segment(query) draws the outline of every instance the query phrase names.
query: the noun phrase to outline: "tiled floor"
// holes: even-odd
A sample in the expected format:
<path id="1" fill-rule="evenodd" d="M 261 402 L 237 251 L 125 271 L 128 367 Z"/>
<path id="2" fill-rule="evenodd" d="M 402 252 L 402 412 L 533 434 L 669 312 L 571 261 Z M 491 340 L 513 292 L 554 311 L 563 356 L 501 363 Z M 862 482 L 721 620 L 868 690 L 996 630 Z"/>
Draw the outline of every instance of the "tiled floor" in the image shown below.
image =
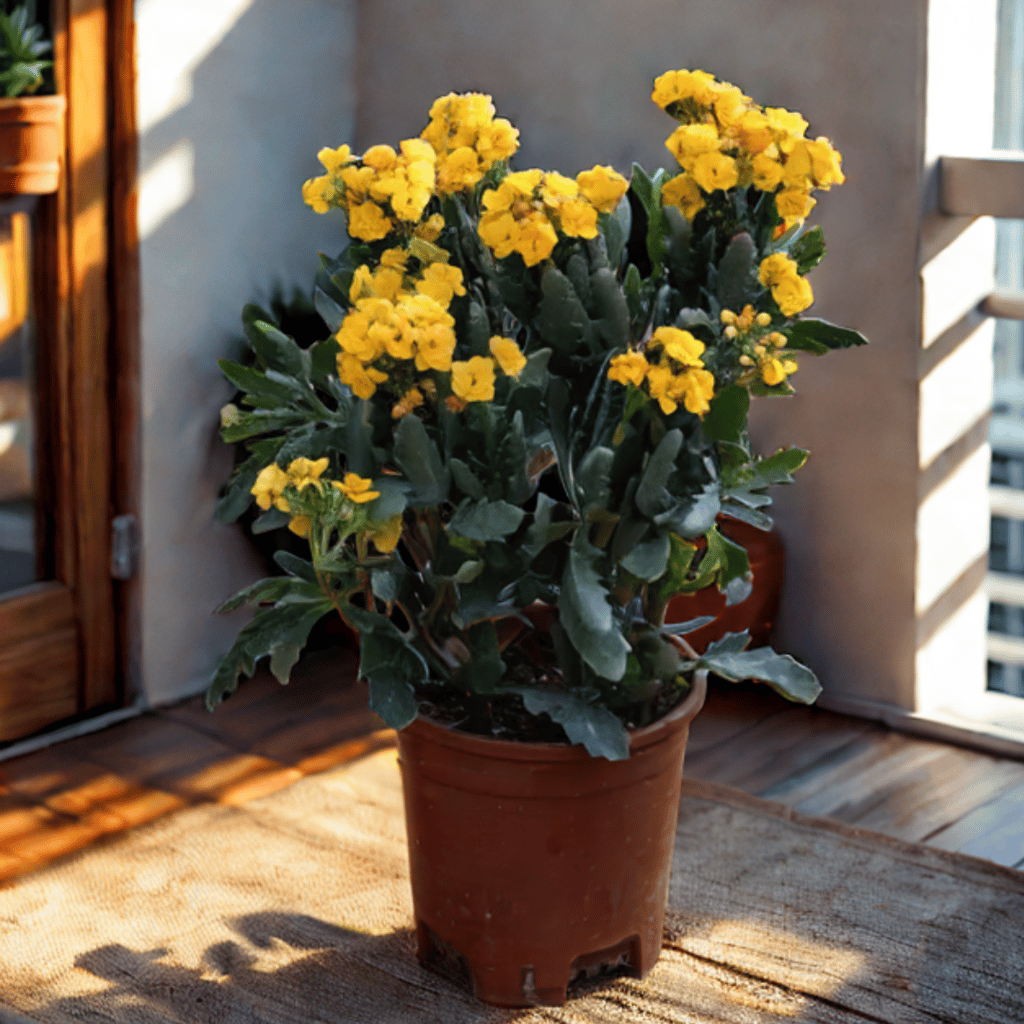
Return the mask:
<path id="1" fill-rule="evenodd" d="M 202 802 L 241 804 L 395 742 L 394 734 L 366 707 L 365 688 L 354 682 L 355 655 L 341 649 L 312 655 L 297 668 L 292 684 L 283 688 L 263 671 L 210 714 L 199 697 L 17 759 L 0 763 L 0 883 L 129 829 Z M 719 782 L 786 803 L 803 813 L 826 816 L 899 837 L 983 857 L 1011 866 L 1024 864 L 1024 763 L 893 733 L 877 724 L 789 704 L 764 687 L 715 685 L 691 730 L 686 767 L 688 776 Z"/>

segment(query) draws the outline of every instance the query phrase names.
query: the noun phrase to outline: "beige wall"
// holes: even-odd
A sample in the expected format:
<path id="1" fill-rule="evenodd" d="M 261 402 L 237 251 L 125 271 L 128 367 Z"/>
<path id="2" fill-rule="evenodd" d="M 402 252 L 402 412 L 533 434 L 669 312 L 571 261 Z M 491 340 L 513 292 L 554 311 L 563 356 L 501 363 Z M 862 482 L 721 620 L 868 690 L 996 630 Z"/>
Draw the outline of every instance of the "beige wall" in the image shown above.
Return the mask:
<path id="1" fill-rule="evenodd" d="M 926 1 L 837 3 L 722 0 L 716 3 L 534 0 L 501 6 L 479 0 L 360 0 L 358 147 L 419 133 L 431 98 L 451 90 L 487 91 L 523 133 L 518 167 L 537 165 L 573 173 L 595 162 L 610 162 L 625 173 L 635 158 L 649 168 L 671 162 L 662 144 L 674 124 L 648 100 L 651 79 L 666 69 L 699 66 L 737 84 L 760 102 L 800 110 L 811 123 L 811 132 L 829 135 L 844 154 L 847 184 L 821 197 L 817 219 L 825 231 L 831 252 L 810 278 L 818 298 L 814 314 L 861 329 L 871 340 L 871 348 L 803 360 L 794 399 L 759 402 L 753 417 L 755 434 L 765 454 L 786 443 L 808 446 L 813 454 L 794 487 L 778 490 L 776 512 L 788 551 L 787 577 L 776 645 L 808 662 L 831 691 L 913 706 L 915 642 L 915 541 L 918 441 L 917 379 L 920 292 L 917 259 L 921 191 L 925 72 Z"/>
<path id="2" fill-rule="evenodd" d="M 229 353 L 243 304 L 276 279 L 310 286 L 318 250 L 337 252 L 344 242 L 340 224 L 314 215 L 301 201 L 300 183 L 317 171 L 316 150 L 351 139 L 354 114 L 354 8 L 351 0 L 142 0 L 137 4 L 138 102 L 142 134 L 140 208 L 142 295 L 142 520 L 143 546 L 141 688 L 149 703 L 165 702 L 203 688 L 217 656 L 227 649 L 244 618 L 212 616 L 213 607 L 257 575 L 248 544 L 236 529 L 213 523 L 217 489 L 231 469 L 231 451 L 217 438 L 218 410 L 231 394 L 214 362 Z"/>

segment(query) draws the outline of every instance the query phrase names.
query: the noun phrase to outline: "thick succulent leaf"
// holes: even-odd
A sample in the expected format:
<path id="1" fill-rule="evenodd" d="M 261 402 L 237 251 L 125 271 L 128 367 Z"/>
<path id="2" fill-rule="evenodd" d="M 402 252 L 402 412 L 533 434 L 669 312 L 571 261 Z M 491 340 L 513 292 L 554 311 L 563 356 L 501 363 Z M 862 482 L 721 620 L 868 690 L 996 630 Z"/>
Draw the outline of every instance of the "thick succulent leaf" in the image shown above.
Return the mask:
<path id="1" fill-rule="evenodd" d="M 270 370 L 295 378 L 308 379 L 310 370 L 308 354 L 301 349 L 294 340 L 272 324 L 260 319 L 256 319 L 248 322 L 243 321 L 245 332 L 260 361 Z"/>
<path id="2" fill-rule="evenodd" d="M 268 379 L 265 373 L 254 367 L 245 366 L 223 359 L 217 361 L 223 375 L 240 390 L 251 396 L 271 402 L 275 405 L 290 403 L 293 397 L 291 390 L 286 386 Z"/>
<path id="3" fill-rule="evenodd" d="M 804 275 L 817 266 L 826 254 L 826 246 L 823 232 L 821 226 L 816 226 L 802 234 L 792 247 L 791 256 L 796 260 L 798 273 Z"/>
<path id="4" fill-rule="evenodd" d="M 422 421 L 416 415 L 408 414 L 401 419 L 394 435 L 394 452 L 395 460 L 412 486 L 412 492 L 407 496 L 410 504 L 425 507 L 437 506 L 447 499 L 450 486 L 450 473 L 443 464 L 436 445 L 428 435 Z"/>
<path id="5" fill-rule="evenodd" d="M 630 314 L 626 299 L 613 271 L 607 268 L 600 268 L 591 275 L 590 282 L 597 331 L 606 349 L 623 349 L 629 344 Z"/>
<path id="6" fill-rule="evenodd" d="M 569 278 L 551 264 L 545 269 L 541 282 L 543 296 L 540 303 L 537 323 L 542 339 L 551 347 L 570 353 L 576 350 L 580 344 L 592 345 L 593 333 L 589 317 Z"/>
<path id="7" fill-rule="evenodd" d="M 751 396 L 746 388 L 738 385 L 731 385 L 719 392 L 711 401 L 709 411 L 702 420 L 702 428 L 708 440 L 738 443 L 745 431 Z"/>
<path id="8" fill-rule="evenodd" d="M 277 601 L 291 590 L 296 581 L 289 577 L 271 577 L 257 582 L 243 589 L 224 602 L 214 610 L 218 613 L 227 613 L 238 609 L 247 604 L 257 604 Z"/>
<path id="9" fill-rule="evenodd" d="M 576 523 L 571 520 L 557 521 L 553 519 L 553 512 L 560 504 L 543 492 L 539 492 L 533 516 L 533 521 L 527 529 L 525 542 L 522 547 L 523 552 L 532 560 L 538 556 L 544 547 L 575 529 Z"/>
<path id="10" fill-rule="evenodd" d="M 683 437 L 680 429 L 676 428 L 666 433 L 649 459 L 636 492 L 635 503 L 640 512 L 649 518 L 653 518 L 664 510 L 671 500 L 666 488 L 668 480 L 675 468 L 675 461 L 683 444 Z"/>
<path id="11" fill-rule="evenodd" d="M 693 538 L 704 534 L 712 527 L 721 509 L 720 489 L 718 483 L 710 482 L 694 498 L 680 499 L 667 511 L 654 517 L 654 521 L 657 525 L 666 527 L 684 538 Z"/>
<path id="12" fill-rule="evenodd" d="M 811 318 L 800 318 L 783 330 L 787 337 L 787 349 L 804 350 L 819 354 L 838 349 L 864 345 L 868 343 L 867 339 L 857 331 L 835 325 L 823 320 Z"/>
<path id="13" fill-rule="evenodd" d="M 662 531 L 653 537 L 634 546 L 627 556 L 620 563 L 625 570 L 637 578 L 648 582 L 656 580 L 665 573 L 670 555 L 670 544 L 668 532 Z"/>
<path id="14" fill-rule="evenodd" d="M 448 532 L 477 541 L 499 541 L 517 530 L 525 515 L 523 509 L 501 500 L 493 501 L 465 499 L 459 506 L 447 526 Z"/>
<path id="15" fill-rule="evenodd" d="M 579 655 L 599 676 L 614 681 L 621 678 L 626 669 L 626 658 L 631 648 L 621 633 L 612 613 L 608 592 L 593 564 L 601 552 L 591 546 L 583 536 L 582 531 L 578 531 L 568 555 L 560 589 L 559 616 L 562 625 Z"/>
<path id="16" fill-rule="evenodd" d="M 744 644 L 750 639 L 744 634 L 727 634 L 721 640 L 711 644 L 696 664 L 723 678 L 733 681 L 756 679 L 767 683 L 777 692 L 791 700 L 808 704 L 812 704 L 822 690 L 814 673 L 789 655 L 780 655 L 766 647 L 751 650 L 737 649 L 737 638 L 743 638 Z"/>
<path id="17" fill-rule="evenodd" d="M 372 522 L 381 523 L 386 522 L 405 510 L 407 503 L 407 492 L 410 486 L 404 481 L 398 480 L 393 477 L 379 477 L 373 481 L 373 489 L 379 491 L 379 497 L 364 506 Z"/>
<path id="18" fill-rule="evenodd" d="M 343 307 L 321 287 L 317 286 L 314 290 L 313 298 L 315 308 L 332 334 L 338 331 L 347 315 L 347 310 Z"/>
<path id="19" fill-rule="evenodd" d="M 469 689 L 481 694 L 489 694 L 497 692 L 506 667 L 500 655 L 497 632 L 493 620 L 485 620 L 473 624 L 467 631 L 468 645 L 472 653 L 472 659 L 461 671 L 459 678 Z"/>
<path id="20" fill-rule="evenodd" d="M 411 723 L 417 716 L 418 710 L 413 686 L 399 667 L 392 665 L 385 665 L 366 676 L 369 693 L 369 708 L 381 717 L 390 728 L 400 730 Z"/>
<path id="21" fill-rule="evenodd" d="M 706 328 L 714 334 L 714 326 L 710 317 L 704 309 L 686 307 L 677 314 L 674 324 L 679 329 L 692 330 L 696 328 Z"/>
<path id="22" fill-rule="evenodd" d="M 448 466 L 455 484 L 462 492 L 470 498 L 478 500 L 484 498 L 484 486 L 464 461 L 454 456 L 448 462 Z"/>
<path id="23" fill-rule="evenodd" d="M 661 632 L 666 635 L 673 636 L 685 636 L 715 621 L 715 616 L 700 616 L 696 618 L 677 623 L 667 623 L 662 625 Z"/>
<path id="24" fill-rule="evenodd" d="M 274 552 L 273 558 L 277 564 L 292 576 L 318 586 L 318 584 L 313 564 L 286 550 L 281 549 Z"/>
<path id="25" fill-rule="evenodd" d="M 272 507 L 261 514 L 253 523 L 251 529 L 253 534 L 258 535 L 282 528 L 288 525 L 291 518 L 288 513 Z"/>
<path id="26" fill-rule="evenodd" d="M 717 297 L 721 307 L 739 313 L 745 305 L 753 300 L 760 289 L 756 279 L 757 253 L 756 247 L 749 233 L 744 232 L 732 237 L 718 265 L 717 286 Z"/>
<path id="27" fill-rule="evenodd" d="M 533 386 L 544 392 L 548 385 L 549 376 L 547 368 L 552 352 L 551 348 L 544 348 L 531 353 L 527 358 L 527 363 L 520 372 L 517 383 L 521 386 Z"/>
<path id="28" fill-rule="evenodd" d="M 592 706 L 572 694 L 526 688 L 516 688 L 515 692 L 520 693 L 528 711 L 535 715 L 545 714 L 562 726 L 571 743 L 583 745 L 592 757 L 603 757 L 609 760 L 626 760 L 629 756 L 629 735 L 620 719 L 606 708 Z"/>
<path id="29" fill-rule="evenodd" d="M 579 507 L 585 511 L 593 507 L 607 509 L 611 493 L 610 472 L 615 453 L 610 449 L 603 447 L 595 447 L 588 452 L 576 470 L 575 481 Z"/>

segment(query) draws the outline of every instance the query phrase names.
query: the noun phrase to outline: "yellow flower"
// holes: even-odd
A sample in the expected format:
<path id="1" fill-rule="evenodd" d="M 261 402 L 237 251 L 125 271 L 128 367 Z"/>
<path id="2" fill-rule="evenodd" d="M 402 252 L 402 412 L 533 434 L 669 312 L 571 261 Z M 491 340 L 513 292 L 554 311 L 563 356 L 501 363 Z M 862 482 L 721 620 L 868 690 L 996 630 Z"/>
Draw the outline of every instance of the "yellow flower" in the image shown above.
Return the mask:
<path id="1" fill-rule="evenodd" d="M 349 145 L 343 145 L 333 150 L 328 147 L 322 148 L 317 154 L 317 158 L 329 173 L 333 174 L 352 160 L 351 151 Z"/>
<path id="2" fill-rule="evenodd" d="M 705 206 L 705 201 L 696 182 L 688 174 L 684 173 L 673 178 L 664 185 L 662 191 L 662 198 L 663 204 L 675 206 L 681 209 L 685 218 L 689 221 Z"/>
<path id="3" fill-rule="evenodd" d="M 667 72 L 655 80 L 652 100 L 664 109 L 675 102 L 691 99 L 701 106 L 711 103 L 714 96 L 714 75 L 701 71 L 678 70 Z"/>
<path id="4" fill-rule="evenodd" d="M 559 225 L 563 233 L 570 237 L 578 237 L 589 239 L 597 238 L 598 230 L 597 226 L 598 212 L 590 203 L 577 199 L 568 201 L 561 205 L 558 215 Z"/>
<path id="5" fill-rule="evenodd" d="M 544 172 L 539 169 L 529 169 L 507 175 L 502 184 L 516 191 L 519 195 L 526 196 L 532 195 L 533 191 L 540 185 L 544 177 Z"/>
<path id="6" fill-rule="evenodd" d="M 690 171 L 697 158 L 705 154 L 718 152 L 720 145 L 720 137 L 715 124 L 683 124 L 667 139 L 665 145 L 683 168 Z"/>
<path id="7" fill-rule="evenodd" d="M 385 554 L 389 553 L 395 549 L 401 537 L 402 529 L 402 514 L 397 514 L 383 523 L 371 528 L 370 539 L 379 552 Z"/>
<path id="8" fill-rule="evenodd" d="M 802 277 L 795 275 L 791 277 L 785 277 L 772 287 L 772 295 L 784 316 L 791 317 L 808 308 L 814 301 L 813 293 L 810 284 Z"/>
<path id="9" fill-rule="evenodd" d="M 438 238 L 445 225 L 444 217 L 440 214 L 433 214 L 425 221 L 418 225 L 414 231 L 414 237 L 430 242 L 434 242 Z"/>
<path id="10" fill-rule="evenodd" d="M 297 535 L 303 538 L 308 538 L 311 521 L 309 517 L 302 515 L 298 515 L 291 518 L 288 524 L 288 529 Z"/>
<path id="11" fill-rule="evenodd" d="M 422 393 L 415 387 L 408 390 L 392 408 L 391 414 L 394 419 L 399 419 L 411 412 L 416 408 L 424 404 L 424 399 Z"/>
<path id="12" fill-rule="evenodd" d="M 785 381 L 789 375 L 798 369 L 797 361 L 790 359 L 783 359 L 773 356 L 765 360 L 759 367 L 763 379 L 766 384 L 773 386 Z"/>
<path id="13" fill-rule="evenodd" d="M 690 173 L 699 186 L 706 192 L 712 192 L 716 190 L 727 190 L 737 184 L 739 175 L 736 160 L 722 153 L 716 152 L 707 152 L 697 157 L 692 163 Z"/>
<path id="14" fill-rule="evenodd" d="M 662 346 L 665 353 L 672 359 L 685 366 L 702 367 L 703 363 L 700 358 L 706 347 L 688 331 L 669 326 L 661 326 L 654 331 L 649 344 L 653 347 Z"/>
<path id="15" fill-rule="evenodd" d="M 771 288 L 784 278 L 798 275 L 797 265 L 795 260 L 781 252 L 767 256 L 759 265 L 759 280 L 764 287 Z"/>
<path id="16" fill-rule="evenodd" d="M 341 383 L 349 387 L 358 398 L 369 399 L 376 390 L 376 385 L 387 380 L 387 374 L 377 370 L 370 366 L 365 366 L 356 356 L 341 352 L 337 358 L 339 379 Z"/>
<path id="17" fill-rule="evenodd" d="M 557 207 L 567 200 L 575 198 L 579 192 L 579 187 L 576 181 L 556 172 L 549 172 L 544 175 L 541 196 L 546 205 Z"/>
<path id="18" fill-rule="evenodd" d="M 692 368 L 686 371 L 682 378 L 682 394 L 684 407 L 693 414 L 703 417 L 710 410 L 710 401 L 714 394 L 714 375 L 705 369 Z"/>
<path id="19" fill-rule="evenodd" d="M 382 239 L 392 230 L 393 224 L 377 204 L 371 201 L 367 201 L 349 208 L 349 216 L 348 229 L 351 235 L 364 241 L 374 241 Z"/>
<path id="20" fill-rule="evenodd" d="M 460 268 L 436 261 L 427 266 L 422 272 L 421 278 L 416 282 L 416 291 L 434 299 L 446 309 L 455 295 L 461 296 L 466 294 L 466 290 L 463 284 L 463 275 Z"/>
<path id="21" fill-rule="evenodd" d="M 272 505 L 285 512 L 289 509 L 287 501 L 283 496 L 283 490 L 289 483 L 288 474 L 275 463 L 271 463 L 260 472 L 250 492 L 256 499 L 258 507 L 265 511 L 270 509 Z"/>
<path id="22" fill-rule="evenodd" d="M 314 486 L 320 491 L 321 487 L 319 478 L 326 469 L 329 461 L 327 456 L 314 461 L 301 457 L 292 461 L 287 468 L 287 473 L 290 485 L 300 491 L 309 486 Z"/>
<path id="23" fill-rule="evenodd" d="M 394 149 L 388 145 L 375 145 L 366 150 L 362 157 L 363 165 L 371 167 L 379 173 L 391 170 L 396 166 L 397 155 Z"/>
<path id="24" fill-rule="evenodd" d="M 678 407 L 676 399 L 680 397 L 682 390 L 679 386 L 679 380 L 667 366 L 647 366 L 647 380 L 650 396 L 658 402 L 662 412 L 666 415 L 670 415 L 675 412 Z"/>
<path id="25" fill-rule="evenodd" d="M 808 126 L 808 122 L 802 118 L 799 113 L 789 111 L 783 108 L 765 108 L 764 112 L 772 129 L 780 133 L 794 137 L 802 137 Z"/>
<path id="26" fill-rule="evenodd" d="M 508 256 L 514 251 L 520 235 L 520 226 L 511 213 L 497 211 L 482 216 L 478 226 L 478 235 L 493 252 L 496 258 L 504 258 Z M 486 203 L 487 196 L 496 193 L 485 193 L 484 199 Z"/>
<path id="27" fill-rule="evenodd" d="M 484 173 L 476 150 L 468 146 L 462 146 L 443 157 L 438 166 L 438 188 L 443 193 L 450 193 L 472 187 L 480 181 Z"/>
<path id="28" fill-rule="evenodd" d="M 845 180 L 841 167 L 841 154 L 833 148 L 828 139 L 824 137 L 819 137 L 813 141 L 806 143 L 806 148 L 811 159 L 813 174 L 818 187 L 826 190 L 830 189 L 832 184 L 842 184 Z"/>
<path id="29" fill-rule="evenodd" d="M 766 150 L 772 144 L 773 140 L 768 118 L 759 110 L 751 109 L 742 114 L 735 126 L 741 144 L 746 151 L 752 154 L 758 154 Z"/>
<path id="30" fill-rule="evenodd" d="M 755 155 L 752 162 L 753 184 L 762 191 L 771 192 L 781 183 L 783 175 L 783 168 L 781 164 L 764 152 Z"/>
<path id="31" fill-rule="evenodd" d="M 646 376 L 648 367 L 647 359 L 640 353 L 631 351 L 611 358 L 607 375 L 609 379 L 624 385 L 631 384 L 637 387 L 641 387 Z"/>
<path id="32" fill-rule="evenodd" d="M 628 181 L 609 166 L 601 166 L 595 165 L 591 170 L 580 172 L 576 179 L 581 194 L 601 213 L 613 213 L 628 189 Z"/>
<path id="33" fill-rule="evenodd" d="M 380 496 L 380 492 L 371 490 L 373 480 L 362 478 L 353 472 L 347 472 L 342 482 L 333 481 L 333 486 L 343 493 L 346 498 L 354 503 L 359 504 L 370 502 Z"/>
<path id="34" fill-rule="evenodd" d="M 513 340 L 500 336 L 492 336 L 489 342 L 489 348 L 494 358 L 505 375 L 517 378 L 526 364 L 527 360 L 517 345 Z"/>
<path id="35" fill-rule="evenodd" d="M 327 174 L 316 178 L 307 180 L 302 187 L 302 194 L 304 202 L 316 212 L 322 214 L 327 212 L 330 207 L 330 202 L 337 196 L 337 190 L 331 179 Z"/>
<path id="36" fill-rule="evenodd" d="M 794 188 L 779 191 L 775 197 L 776 209 L 785 222 L 787 228 L 805 219 L 816 202 L 805 190 Z"/>
<path id="37" fill-rule="evenodd" d="M 451 386 L 455 396 L 466 402 L 493 400 L 495 377 L 493 359 L 476 356 L 467 361 L 456 361 L 451 364 Z"/>
<path id="38" fill-rule="evenodd" d="M 437 323 L 421 329 L 417 339 L 415 361 L 416 369 L 421 372 L 431 369 L 442 372 L 452 369 L 452 358 L 456 341 L 454 333 L 451 327 L 441 323 Z"/>
<path id="39" fill-rule="evenodd" d="M 488 125 L 484 125 L 480 127 L 475 147 L 481 158 L 489 166 L 498 160 L 507 159 L 513 155 L 518 147 L 519 132 L 506 118 L 496 118 Z"/>
<path id="40" fill-rule="evenodd" d="M 726 126 L 732 126 L 741 118 L 746 110 L 749 98 L 744 96 L 741 90 L 735 86 L 727 83 L 715 83 L 713 88 L 716 95 L 713 102 L 714 111 L 719 124 Z"/>
<path id="41" fill-rule="evenodd" d="M 518 236 L 514 249 L 521 254 L 527 267 L 534 266 L 550 256 L 558 240 L 555 230 L 545 215 L 538 213 L 520 223 Z"/>

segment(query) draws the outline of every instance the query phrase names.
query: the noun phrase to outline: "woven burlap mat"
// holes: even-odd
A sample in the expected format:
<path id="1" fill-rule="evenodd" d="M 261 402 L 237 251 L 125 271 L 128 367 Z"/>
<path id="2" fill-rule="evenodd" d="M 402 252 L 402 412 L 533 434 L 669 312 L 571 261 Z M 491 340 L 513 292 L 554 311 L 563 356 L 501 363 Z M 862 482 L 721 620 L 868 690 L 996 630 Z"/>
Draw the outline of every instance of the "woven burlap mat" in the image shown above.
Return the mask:
<path id="1" fill-rule="evenodd" d="M 419 967 L 413 955 L 404 827 L 395 751 L 391 748 L 239 807 L 206 805 L 181 812 L 0 888 L 0 1001 L 34 1021 L 217 1024 L 342 1024 L 503 1022 L 790 1021 L 1007 1022 L 1024 1022 L 1021 993 L 1024 883 L 1020 874 L 985 863 L 798 816 L 722 787 L 686 783 L 662 959 L 647 979 L 594 982 L 563 1007 L 513 1011 L 484 1007 L 452 983 Z"/>

